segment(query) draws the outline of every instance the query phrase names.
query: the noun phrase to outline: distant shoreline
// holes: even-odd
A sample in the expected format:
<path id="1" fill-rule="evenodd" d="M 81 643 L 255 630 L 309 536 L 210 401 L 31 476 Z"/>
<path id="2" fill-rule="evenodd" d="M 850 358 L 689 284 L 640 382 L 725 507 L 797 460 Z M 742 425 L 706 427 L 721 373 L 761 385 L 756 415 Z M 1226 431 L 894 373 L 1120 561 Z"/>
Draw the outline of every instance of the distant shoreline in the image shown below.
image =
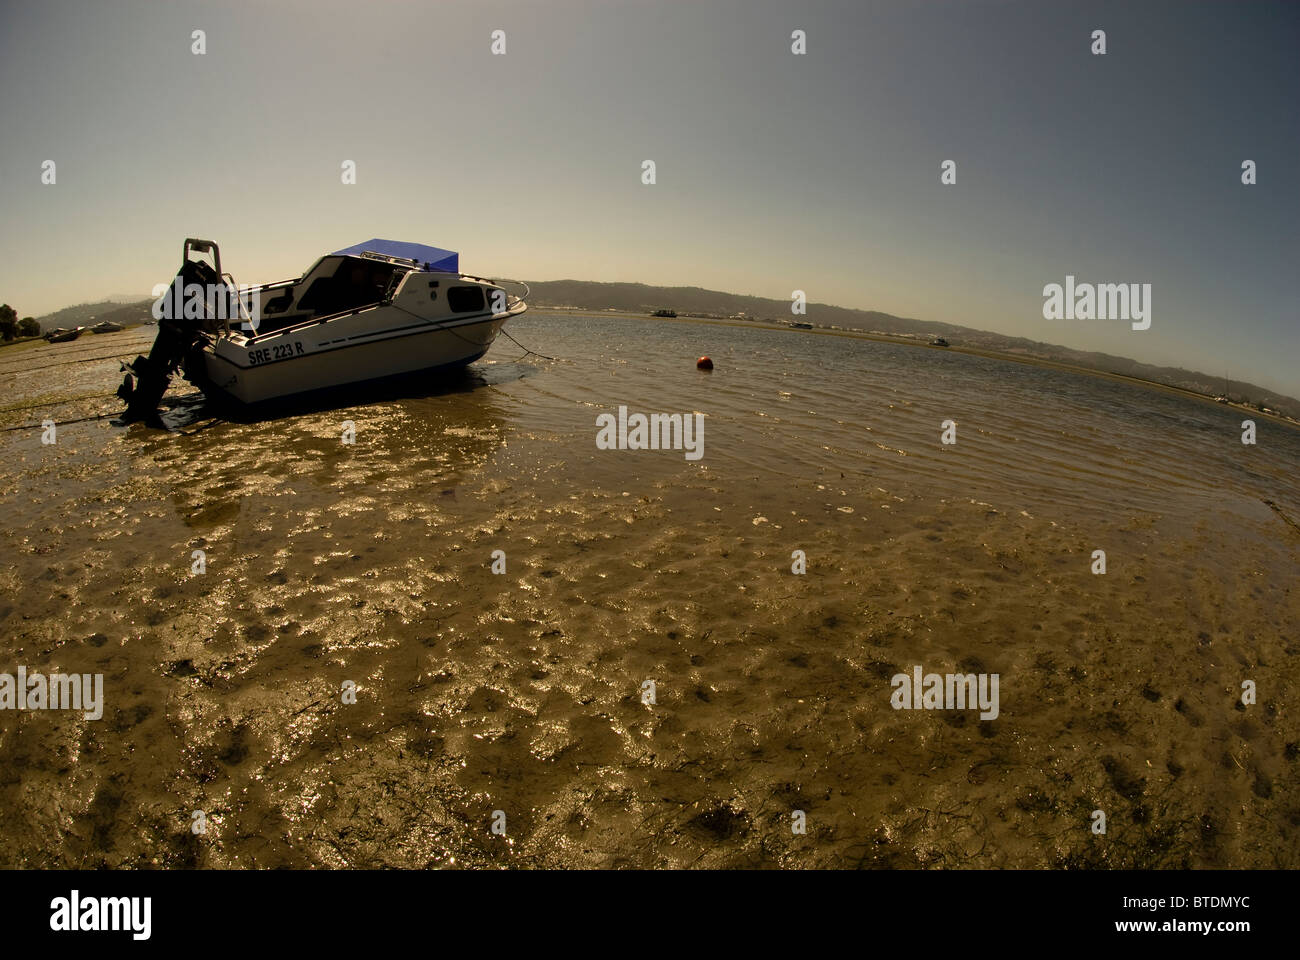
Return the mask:
<path id="1" fill-rule="evenodd" d="M 1055 361 L 958 346 L 936 346 L 911 337 L 895 337 L 862 331 L 836 330 L 815 326 L 810 329 L 792 327 L 788 324 L 755 320 L 724 319 L 688 316 L 662 317 L 648 313 L 614 310 L 601 311 L 587 309 L 577 310 L 554 307 L 533 306 L 532 311 L 596 318 L 621 317 L 663 322 L 684 322 L 787 331 L 794 333 L 836 336 L 960 353 L 991 359 L 1060 370 L 1137 385 L 1201 401 L 1216 407 L 1232 408 L 1254 417 L 1262 417 L 1300 430 L 1300 420 L 1265 412 L 1238 402 L 1219 403 L 1210 395 L 1150 380 Z"/>
<path id="2" fill-rule="evenodd" d="M 16 346 L 22 344 L 28 344 L 45 339 L 42 335 L 25 337 L 16 337 L 11 340 L 0 342 L 0 347 L 7 347 Z"/>

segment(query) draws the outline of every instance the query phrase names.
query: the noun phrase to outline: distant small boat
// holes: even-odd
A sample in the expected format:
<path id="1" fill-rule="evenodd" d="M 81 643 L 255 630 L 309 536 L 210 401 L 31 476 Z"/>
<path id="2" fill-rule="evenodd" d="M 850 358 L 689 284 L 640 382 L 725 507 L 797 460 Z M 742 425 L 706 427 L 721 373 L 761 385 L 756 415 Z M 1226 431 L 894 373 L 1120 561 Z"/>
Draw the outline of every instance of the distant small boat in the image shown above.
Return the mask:
<path id="1" fill-rule="evenodd" d="M 929 345 L 947 347 L 950 345 L 948 341 L 941 337 L 936 337 L 929 342 Z"/>
<path id="2" fill-rule="evenodd" d="M 655 310 L 653 314 L 654 317 L 673 318 L 678 317 L 675 311 L 666 309 Z"/>
<path id="3" fill-rule="evenodd" d="M 125 325 L 123 324 L 111 321 L 103 321 L 94 325 L 89 328 L 92 333 L 98 334 L 121 331 L 125 329 Z"/>
<path id="4" fill-rule="evenodd" d="M 45 334 L 45 339 L 51 343 L 56 343 L 69 342 L 77 339 L 86 328 L 80 326 L 71 329 L 61 328 L 57 328 Z"/>
<path id="5" fill-rule="evenodd" d="M 800 329 L 813 329 L 813 324 L 806 322 L 801 322 L 789 321 L 789 326 Z"/>

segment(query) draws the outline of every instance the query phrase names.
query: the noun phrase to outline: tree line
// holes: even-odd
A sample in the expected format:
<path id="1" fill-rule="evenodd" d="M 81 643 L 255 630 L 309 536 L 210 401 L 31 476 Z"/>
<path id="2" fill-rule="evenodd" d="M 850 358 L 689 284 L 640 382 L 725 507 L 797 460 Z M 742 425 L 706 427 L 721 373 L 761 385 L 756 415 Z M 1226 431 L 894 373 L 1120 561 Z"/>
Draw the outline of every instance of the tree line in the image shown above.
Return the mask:
<path id="1" fill-rule="evenodd" d="M 18 337 L 33 337 L 40 335 L 40 325 L 33 317 L 26 317 L 19 320 L 17 311 L 7 303 L 0 306 L 0 338 L 4 341 L 11 341 Z"/>

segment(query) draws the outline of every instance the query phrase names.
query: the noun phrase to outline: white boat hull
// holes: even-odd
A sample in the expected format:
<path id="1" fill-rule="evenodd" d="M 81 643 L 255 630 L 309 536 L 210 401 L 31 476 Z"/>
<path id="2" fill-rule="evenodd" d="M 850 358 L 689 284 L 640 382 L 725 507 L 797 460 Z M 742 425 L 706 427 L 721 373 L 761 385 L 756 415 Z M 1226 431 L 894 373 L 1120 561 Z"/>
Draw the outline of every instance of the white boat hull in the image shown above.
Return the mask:
<path id="1" fill-rule="evenodd" d="M 203 352 L 207 384 L 246 404 L 345 385 L 426 371 L 432 374 L 470 364 L 484 355 L 506 322 L 527 308 L 518 302 L 505 312 L 431 321 L 386 305 L 363 310 L 352 316 L 253 338 L 222 338 Z"/>

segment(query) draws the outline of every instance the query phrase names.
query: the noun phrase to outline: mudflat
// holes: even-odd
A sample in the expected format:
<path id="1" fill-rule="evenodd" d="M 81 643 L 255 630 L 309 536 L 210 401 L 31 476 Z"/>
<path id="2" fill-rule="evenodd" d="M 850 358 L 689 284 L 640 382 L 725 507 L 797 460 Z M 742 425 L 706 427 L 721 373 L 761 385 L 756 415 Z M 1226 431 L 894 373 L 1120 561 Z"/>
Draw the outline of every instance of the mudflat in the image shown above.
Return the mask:
<path id="1" fill-rule="evenodd" d="M 463 376 L 423 389 L 373 392 L 265 415 L 218 412 L 177 382 L 161 429 L 113 424 L 118 362 L 148 348 L 152 327 L 0 354 L 0 548 L 0 673 L 103 675 L 103 718 L 76 711 L 0 709 L 0 865 L 7 867 L 746 866 L 825 867 L 1294 867 L 1300 864 L 1300 724 L 1294 716 L 1300 636 L 1300 432 L 1261 417 L 1255 445 L 1241 443 L 1243 413 L 1115 380 L 983 357 L 786 330 L 543 313 L 508 328 L 547 361 L 502 340 Z M 998 676 L 999 709 L 894 709 L 894 677 L 924 673 Z M 702 415 L 702 454 L 597 443 L 601 414 Z"/>

